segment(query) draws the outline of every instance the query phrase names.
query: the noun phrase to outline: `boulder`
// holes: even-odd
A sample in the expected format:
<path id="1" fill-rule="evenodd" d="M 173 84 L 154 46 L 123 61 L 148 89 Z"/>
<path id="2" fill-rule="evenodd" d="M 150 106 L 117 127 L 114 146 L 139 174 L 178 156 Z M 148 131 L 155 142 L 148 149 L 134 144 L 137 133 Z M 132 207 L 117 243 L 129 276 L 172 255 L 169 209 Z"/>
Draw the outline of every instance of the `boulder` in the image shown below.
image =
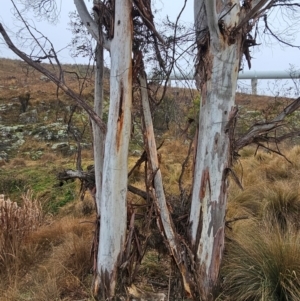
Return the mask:
<path id="1" fill-rule="evenodd" d="M 23 124 L 37 123 L 38 121 L 38 113 L 36 109 L 23 113 L 22 112 L 19 116 L 19 122 Z"/>

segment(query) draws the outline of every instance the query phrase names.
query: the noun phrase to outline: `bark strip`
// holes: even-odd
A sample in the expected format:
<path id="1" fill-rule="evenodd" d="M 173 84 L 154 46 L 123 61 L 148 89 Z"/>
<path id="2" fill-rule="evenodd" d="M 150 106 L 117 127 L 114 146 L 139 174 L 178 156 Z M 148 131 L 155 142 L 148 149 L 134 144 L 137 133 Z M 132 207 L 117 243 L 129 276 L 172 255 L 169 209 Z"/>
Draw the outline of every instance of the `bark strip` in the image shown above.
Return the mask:
<path id="1" fill-rule="evenodd" d="M 146 79 L 143 75 L 139 77 L 141 89 L 142 106 L 146 136 L 147 149 L 148 155 L 148 160 L 151 166 L 152 171 L 154 173 L 154 200 L 160 216 L 161 223 L 165 237 L 166 237 L 172 255 L 178 267 L 182 277 L 184 288 L 189 298 L 190 297 L 194 297 L 194 292 L 193 286 L 188 269 L 187 264 L 184 259 L 183 253 L 186 251 L 181 248 L 180 240 L 175 230 L 173 222 L 169 212 L 166 200 L 162 181 L 162 177 L 158 161 L 156 144 L 155 140 L 150 108 L 149 104 Z"/>

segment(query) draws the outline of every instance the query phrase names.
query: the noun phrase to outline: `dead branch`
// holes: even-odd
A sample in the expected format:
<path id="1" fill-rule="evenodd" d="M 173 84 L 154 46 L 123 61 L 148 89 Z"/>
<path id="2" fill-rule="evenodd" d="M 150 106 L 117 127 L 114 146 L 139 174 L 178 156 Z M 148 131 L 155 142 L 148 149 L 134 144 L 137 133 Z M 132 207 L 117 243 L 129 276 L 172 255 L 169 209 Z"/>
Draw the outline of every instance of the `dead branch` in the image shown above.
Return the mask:
<path id="1" fill-rule="evenodd" d="M 193 296 L 194 290 L 186 260 L 184 260 L 185 252 L 182 248 L 179 236 L 175 229 L 173 220 L 170 213 L 164 191 L 161 172 L 159 168 L 155 141 L 148 96 L 146 76 L 142 73 L 139 78 L 140 82 L 141 96 L 144 124 L 144 132 L 145 146 L 149 160 L 150 169 L 154 178 L 152 182 L 152 187 L 150 187 L 150 191 L 152 192 L 153 198 L 157 213 L 159 217 L 157 220 L 158 227 L 167 241 L 171 253 L 180 271 L 185 291 L 189 297 Z"/>
<path id="2" fill-rule="evenodd" d="M 70 169 L 61 171 L 57 174 L 57 178 L 60 182 L 67 181 L 73 179 L 78 179 L 83 183 L 83 187 L 92 191 L 95 187 L 95 174 L 94 167 L 90 166 L 87 171 L 78 170 L 74 170 Z M 148 200 L 149 198 L 148 194 L 144 191 L 131 185 L 128 185 L 128 191 L 139 196 L 145 200 Z M 151 196 L 150 199 L 151 201 Z"/>
<path id="3" fill-rule="evenodd" d="M 293 163 L 278 149 L 278 146 L 276 151 L 275 149 L 274 149 L 266 146 L 260 143 L 257 143 L 257 148 L 255 154 L 255 156 L 258 150 L 260 146 L 261 147 L 265 149 L 270 152 L 272 152 L 278 154 L 278 155 L 283 157 L 285 160 L 291 164 Z"/>
<path id="4" fill-rule="evenodd" d="M 264 10 L 263 8 L 267 3 L 270 0 L 260 0 L 255 6 L 249 10 L 245 16 L 240 22 L 234 29 L 235 34 L 236 33 L 244 27 L 249 21 L 249 20 L 253 19 L 256 15 L 260 14 L 262 10 Z M 273 0 L 270 2 L 274 2 Z"/>
<path id="5" fill-rule="evenodd" d="M 260 141 L 269 141 L 269 137 L 266 136 L 266 134 L 277 128 L 282 125 L 284 118 L 292 113 L 300 107 L 300 97 L 295 100 L 289 105 L 278 115 L 271 121 L 266 123 L 260 123 L 254 124 L 244 136 L 236 140 L 234 145 L 234 149 L 236 152 L 247 145 L 252 144 L 252 143 L 256 144 Z M 289 138 L 293 134 L 291 133 L 281 137 L 282 141 L 284 137 Z M 276 141 L 276 139 L 272 136 L 270 140 Z M 299 132 L 294 132 L 294 135 L 299 135 Z"/>
<path id="6" fill-rule="evenodd" d="M 283 44 L 287 45 L 287 46 L 296 48 L 300 49 L 300 45 L 294 45 L 285 41 L 280 38 L 279 37 L 279 36 L 272 31 L 268 24 L 267 17 L 267 15 L 264 15 L 263 19 L 265 24 L 265 27 L 267 30 L 271 35 L 272 36 L 278 41 Z"/>
<path id="7" fill-rule="evenodd" d="M 130 171 L 129 170 L 128 177 L 130 177 L 132 173 L 133 173 L 135 169 L 139 168 L 143 162 L 147 161 L 147 154 L 145 150 L 140 157 Z M 158 150 L 163 146 L 164 142 L 164 139 L 161 144 L 158 146 L 157 150 Z"/>
<path id="8" fill-rule="evenodd" d="M 190 141 L 188 152 L 186 157 L 182 164 L 181 169 L 181 171 L 178 182 L 179 184 L 179 188 L 181 193 L 181 197 L 183 197 L 184 193 L 184 190 L 182 182 L 184 173 L 187 166 L 188 161 L 192 152 L 192 148 L 194 144 L 194 142 L 192 138 Z"/>
<path id="9" fill-rule="evenodd" d="M 162 44 L 165 44 L 165 41 L 157 31 L 154 24 L 154 17 L 151 10 L 151 1 L 149 1 L 133 0 L 134 3 L 140 15 L 148 29 L 153 32 L 158 39 Z"/>

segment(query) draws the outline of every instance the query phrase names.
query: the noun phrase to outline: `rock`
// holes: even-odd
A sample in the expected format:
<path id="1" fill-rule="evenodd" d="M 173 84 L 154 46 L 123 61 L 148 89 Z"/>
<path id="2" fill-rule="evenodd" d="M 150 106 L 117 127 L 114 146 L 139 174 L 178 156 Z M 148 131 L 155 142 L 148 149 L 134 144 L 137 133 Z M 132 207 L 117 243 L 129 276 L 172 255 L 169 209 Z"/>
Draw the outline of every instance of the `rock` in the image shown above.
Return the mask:
<path id="1" fill-rule="evenodd" d="M 56 143 L 52 145 L 51 149 L 54 150 L 60 149 L 64 148 L 69 147 L 68 143 L 64 142 L 59 142 L 61 143 Z"/>
<path id="2" fill-rule="evenodd" d="M 60 141 L 68 139 L 67 126 L 60 123 L 53 123 L 51 124 L 45 125 L 38 127 L 36 127 L 32 132 L 33 137 L 38 140 L 51 141 Z"/>
<path id="3" fill-rule="evenodd" d="M 59 142 L 61 143 L 57 143 L 53 144 L 51 148 L 52 150 L 60 152 L 62 155 L 67 156 L 73 154 L 77 151 L 77 148 L 73 145 L 68 144 L 70 143 L 64 142 Z"/>
<path id="4" fill-rule="evenodd" d="M 21 113 L 19 116 L 19 122 L 25 124 L 33 123 L 37 123 L 38 121 L 38 113 L 36 109 L 32 110 L 24 113 Z"/>
<path id="5" fill-rule="evenodd" d="M 1 151 L 0 154 L 0 161 L 8 161 L 8 155 L 5 151 Z"/>
<path id="6" fill-rule="evenodd" d="M 43 75 L 41 75 L 40 78 L 41 81 L 46 82 L 50 82 L 51 81 L 47 76 Z"/>
<path id="7" fill-rule="evenodd" d="M 33 160 L 37 160 L 41 158 L 43 154 L 43 152 L 39 150 L 35 152 L 31 152 L 30 154 L 30 158 Z"/>
<path id="8" fill-rule="evenodd" d="M 138 150 L 133 150 L 131 154 L 132 156 L 139 157 L 142 155 L 142 151 Z"/>
<path id="9" fill-rule="evenodd" d="M 21 139 L 18 140 L 14 143 L 12 144 L 11 148 L 16 149 L 25 143 L 25 140 Z"/>

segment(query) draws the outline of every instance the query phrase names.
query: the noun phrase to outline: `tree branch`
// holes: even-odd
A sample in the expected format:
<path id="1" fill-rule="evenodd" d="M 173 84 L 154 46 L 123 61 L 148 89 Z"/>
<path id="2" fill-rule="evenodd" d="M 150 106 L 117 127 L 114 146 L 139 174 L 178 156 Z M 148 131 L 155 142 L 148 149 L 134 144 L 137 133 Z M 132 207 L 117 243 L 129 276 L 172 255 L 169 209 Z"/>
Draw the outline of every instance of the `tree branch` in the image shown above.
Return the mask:
<path id="1" fill-rule="evenodd" d="M 86 171 L 78 170 L 74 170 L 70 169 L 62 171 L 57 174 L 57 179 L 60 181 L 66 181 L 72 179 L 79 179 L 83 184 L 84 182 L 84 187 L 91 189 L 91 190 L 95 188 L 95 171 L 93 166 L 91 169 Z M 144 191 L 138 188 L 131 185 L 128 185 L 128 191 L 141 197 L 145 200 L 152 200 L 152 198 L 148 196 L 147 192 Z"/>
<path id="2" fill-rule="evenodd" d="M 218 20 L 216 10 L 216 1 L 214 0 L 205 0 L 205 5 L 207 16 L 207 21 L 210 34 L 214 47 L 218 47 L 218 43 L 220 34 L 220 31 L 218 25 Z"/>
<path id="3" fill-rule="evenodd" d="M 139 77 L 141 94 L 141 98 L 145 132 L 144 136 L 146 149 L 149 163 L 152 171 L 153 179 L 153 185 L 152 189 L 153 193 L 153 197 L 157 212 L 159 213 L 160 217 L 161 226 L 168 243 L 169 248 L 178 267 L 181 274 L 184 288 L 190 298 L 193 294 L 193 285 L 190 280 L 189 273 L 185 260 L 183 260 L 183 255 L 186 251 L 182 249 L 182 244 L 180 243 L 180 239 L 175 229 L 173 220 L 170 214 L 165 196 L 162 180 L 162 176 L 159 167 L 158 161 L 152 121 L 148 97 L 146 76 L 145 73 Z"/>
<path id="4" fill-rule="evenodd" d="M 246 134 L 235 142 L 235 148 L 234 146 L 235 151 L 237 151 L 249 144 L 253 143 L 257 143 L 258 141 L 262 141 L 263 138 L 262 135 L 267 133 L 276 128 L 280 126 L 285 117 L 289 115 L 299 108 L 300 106 L 300 97 L 297 98 L 297 99 L 293 101 L 290 105 L 283 109 L 283 111 L 270 122 L 266 123 L 258 123 L 252 126 Z"/>
<path id="5" fill-rule="evenodd" d="M 74 0 L 74 3 L 76 7 L 78 13 L 83 23 L 89 32 L 97 42 L 101 45 L 102 45 L 102 43 L 104 48 L 109 51 L 110 49 L 110 41 L 105 33 L 102 33 L 103 37 L 103 43 L 101 40 L 99 33 L 99 28 L 98 26 L 88 11 L 86 6 L 83 0 Z"/>
<path id="6" fill-rule="evenodd" d="M 18 49 L 13 43 L 7 34 L 2 24 L 0 22 L 0 32 L 4 39 L 7 45 L 14 53 L 31 66 L 46 76 L 60 88 L 69 96 L 78 103 L 78 105 L 86 111 L 89 116 L 100 128 L 106 134 L 106 125 L 98 115 L 94 112 L 93 108 L 86 103 L 84 99 L 83 99 L 66 85 L 54 74 L 49 71 L 40 64 L 34 61 L 26 54 Z"/>
<path id="7" fill-rule="evenodd" d="M 273 0 L 259 0 L 261 1 L 256 1 L 254 2 L 254 6 L 245 16 L 239 23 L 235 29 L 234 28 L 234 32 L 238 32 L 244 25 L 248 23 L 250 19 L 254 18 L 254 16 L 259 14 L 261 13 L 261 9 L 266 5 L 268 1 L 270 1 L 269 5 L 270 4 L 275 1 Z"/>
<path id="8" fill-rule="evenodd" d="M 265 24 L 266 29 L 270 32 L 270 33 L 273 37 L 281 43 L 287 45 L 287 46 L 296 48 L 300 49 L 300 45 L 294 45 L 285 41 L 281 39 L 274 33 L 273 32 L 270 28 L 268 24 L 267 18 L 267 14 L 266 16 L 265 14 L 263 19 Z"/>

